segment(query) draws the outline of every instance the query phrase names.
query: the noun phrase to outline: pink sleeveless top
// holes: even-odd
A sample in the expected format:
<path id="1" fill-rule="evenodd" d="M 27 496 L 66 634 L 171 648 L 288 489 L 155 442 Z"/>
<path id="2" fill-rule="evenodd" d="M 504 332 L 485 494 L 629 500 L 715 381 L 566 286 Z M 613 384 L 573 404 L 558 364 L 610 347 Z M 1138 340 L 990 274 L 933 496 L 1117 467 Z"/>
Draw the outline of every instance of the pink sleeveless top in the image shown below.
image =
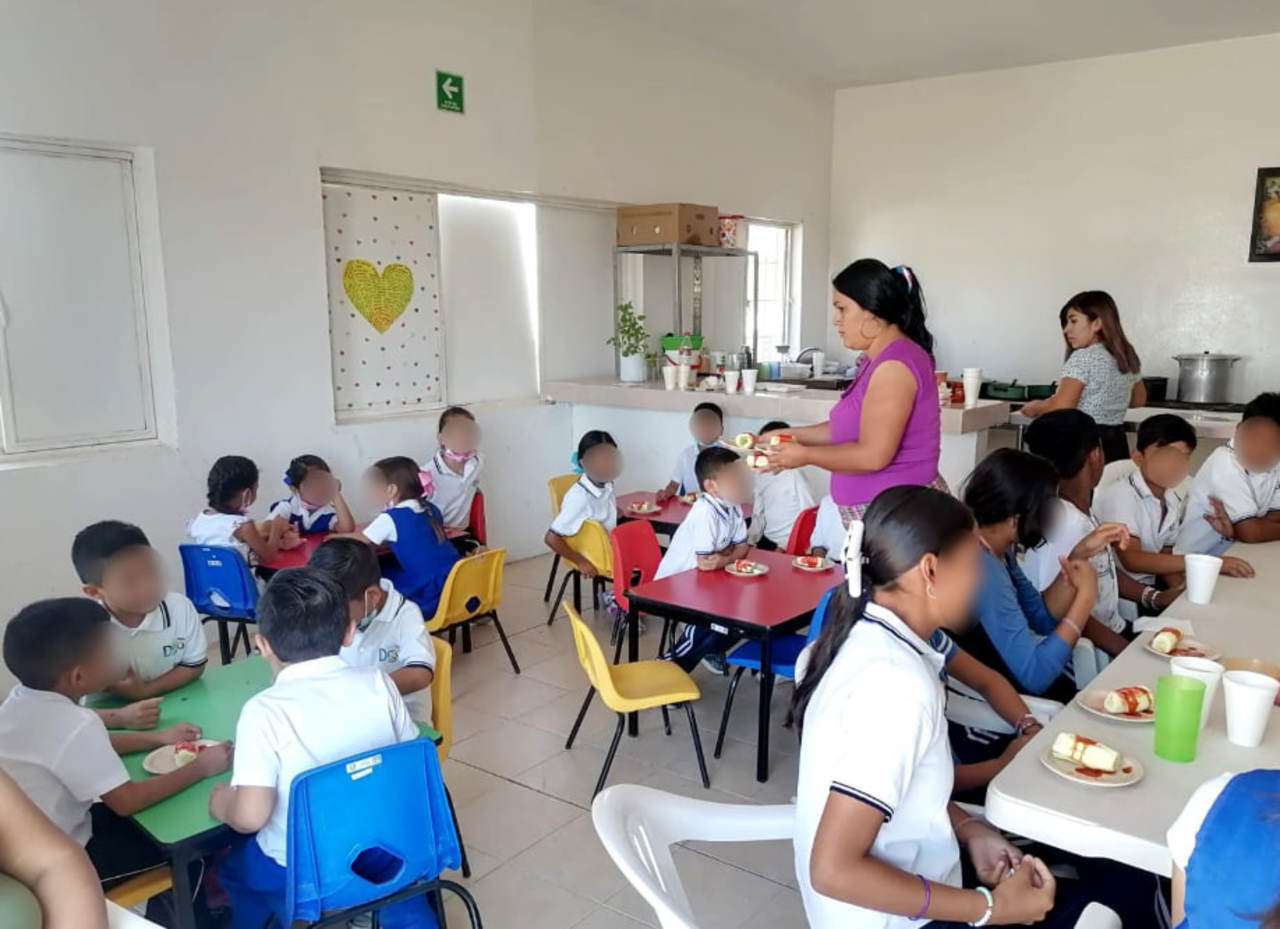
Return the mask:
<path id="1" fill-rule="evenodd" d="M 896 453 L 890 463 L 880 471 L 863 473 L 832 472 L 830 487 L 835 504 L 846 506 L 866 504 L 885 488 L 906 484 L 927 486 L 937 478 L 940 450 L 940 414 L 932 357 L 914 341 L 904 337 L 891 343 L 873 360 L 863 356 L 853 382 L 829 413 L 830 436 L 832 444 L 854 441 L 860 438 L 861 410 L 868 386 L 877 367 L 887 362 L 896 361 L 905 365 L 915 377 L 917 388 L 911 411 Z"/>

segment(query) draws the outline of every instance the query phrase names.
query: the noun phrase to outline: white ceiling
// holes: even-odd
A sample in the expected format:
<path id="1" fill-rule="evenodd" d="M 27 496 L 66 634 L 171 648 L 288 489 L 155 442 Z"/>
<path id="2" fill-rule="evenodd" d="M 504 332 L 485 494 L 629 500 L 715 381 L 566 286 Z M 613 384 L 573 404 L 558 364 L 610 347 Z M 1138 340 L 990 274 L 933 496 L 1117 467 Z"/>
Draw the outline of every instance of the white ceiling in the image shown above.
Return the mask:
<path id="1" fill-rule="evenodd" d="M 601 6 L 622 10 L 672 32 L 803 77 L 834 86 L 853 86 L 1121 53 L 1280 31 L 1280 0 L 594 0 Z"/>

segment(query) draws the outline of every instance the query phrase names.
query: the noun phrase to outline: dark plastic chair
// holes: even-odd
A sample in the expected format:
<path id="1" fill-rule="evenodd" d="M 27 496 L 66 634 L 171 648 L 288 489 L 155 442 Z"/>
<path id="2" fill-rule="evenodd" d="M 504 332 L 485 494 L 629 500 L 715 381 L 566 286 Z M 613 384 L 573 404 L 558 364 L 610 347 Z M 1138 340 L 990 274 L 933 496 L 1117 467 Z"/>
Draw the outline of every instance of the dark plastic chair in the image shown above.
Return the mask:
<path id="1" fill-rule="evenodd" d="M 229 546 L 182 544 L 179 549 L 183 570 L 186 595 L 206 621 L 213 620 L 218 623 L 221 660 L 224 665 L 232 661 L 239 643 L 243 641 L 246 656 L 252 652 L 246 624 L 256 622 L 257 584 L 245 559 L 236 548 Z M 238 623 L 234 639 L 228 639 L 228 621 Z"/>
<path id="2" fill-rule="evenodd" d="M 276 916 L 282 926 L 293 926 L 298 919 L 313 927 L 344 925 L 364 913 L 377 913 L 392 905 L 432 894 L 439 922 L 444 925 L 441 890 L 451 890 L 464 902 L 474 929 L 482 927 L 475 900 L 464 887 L 439 877 L 443 870 L 460 865 L 460 849 L 434 744 L 423 738 L 351 756 L 298 775 L 291 786 L 287 831 L 287 885 L 284 911 Z"/>
<path id="3" fill-rule="evenodd" d="M 818 509 L 816 506 L 800 511 L 794 523 L 785 550 L 786 554 L 798 556 L 807 554 L 811 545 L 811 537 L 816 524 Z"/>
<path id="4" fill-rule="evenodd" d="M 819 636 L 835 587 L 825 593 L 816 606 L 806 634 L 794 634 L 777 639 L 771 645 L 771 668 L 775 675 L 794 679 L 796 662 L 801 651 Z M 748 669 L 757 672 L 762 669 L 762 649 L 759 641 L 749 640 L 743 643 L 726 657 L 727 664 L 736 668 L 729 687 L 713 754 L 716 759 L 720 757 L 735 694 L 742 675 Z"/>

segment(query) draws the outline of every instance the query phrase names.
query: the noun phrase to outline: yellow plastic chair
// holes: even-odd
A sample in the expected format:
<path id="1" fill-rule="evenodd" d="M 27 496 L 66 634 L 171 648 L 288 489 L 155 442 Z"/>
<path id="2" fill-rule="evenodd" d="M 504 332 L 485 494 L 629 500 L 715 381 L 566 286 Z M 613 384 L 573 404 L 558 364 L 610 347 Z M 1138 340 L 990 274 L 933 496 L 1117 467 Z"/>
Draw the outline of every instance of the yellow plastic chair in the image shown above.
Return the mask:
<path id="1" fill-rule="evenodd" d="M 107 899 L 126 909 L 130 909 L 172 889 L 172 869 L 167 865 L 150 869 L 134 876 L 113 887 L 105 893 Z"/>
<path id="2" fill-rule="evenodd" d="M 578 657 L 591 686 L 566 742 L 566 750 L 571 748 L 594 695 L 598 692 L 603 702 L 618 715 L 618 720 L 612 741 L 593 793 L 593 797 L 603 789 L 629 713 L 683 703 L 686 710 L 703 785 L 709 788 L 709 781 L 692 702 L 700 698 L 700 691 L 690 675 L 672 661 L 648 660 L 613 665 L 609 664 L 594 634 L 578 613 L 567 602 L 562 605 L 570 619 Z"/>
<path id="3" fill-rule="evenodd" d="M 547 481 L 551 505 L 551 514 L 553 519 L 557 516 L 561 508 L 564 496 L 579 477 L 575 472 L 552 477 Z M 555 553 L 544 592 L 544 603 L 550 602 L 552 590 L 554 586 L 556 574 L 560 561 L 560 555 Z"/>
<path id="4" fill-rule="evenodd" d="M 604 582 L 611 580 L 613 572 L 613 552 L 609 533 L 601 523 L 593 520 L 585 520 L 576 535 L 563 539 L 570 549 L 583 556 L 595 567 L 597 574 L 592 583 L 593 607 L 596 601 L 595 595 L 601 590 Z M 571 565 L 564 577 L 554 602 L 560 602 L 571 579 L 574 583 L 574 607 L 581 612 L 581 573 Z M 551 625 L 558 612 L 558 607 L 553 605 L 546 624 Z"/>
<path id="5" fill-rule="evenodd" d="M 453 722 L 451 696 L 451 673 L 453 649 L 450 643 L 438 637 L 431 637 L 435 653 L 435 666 L 431 686 L 432 708 L 432 727 L 440 733 L 441 739 L 437 746 L 438 759 L 442 765 L 449 755 L 453 741 Z M 461 869 L 464 877 L 470 877 L 471 870 L 455 807 L 446 782 L 445 790 L 455 830 L 458 836 L 461 853 Z"/>
<path id="6" fill-rule="evenodd" d="M 452 568 L 443 587 L 435 614 L 426 624 L 427 631 L 435 633 L 448 629 L 451 638 L 456 627 L 463 630 L 463 652 L 470 650 L 470 627 L 476 620 L 491 617 L 515 673 L 520 674 L 520 669 L 498 615 L 497 608 L 501 600 L 503 567 L 505 559 L 505 549 L 492 549 L 460 559 Z"/>

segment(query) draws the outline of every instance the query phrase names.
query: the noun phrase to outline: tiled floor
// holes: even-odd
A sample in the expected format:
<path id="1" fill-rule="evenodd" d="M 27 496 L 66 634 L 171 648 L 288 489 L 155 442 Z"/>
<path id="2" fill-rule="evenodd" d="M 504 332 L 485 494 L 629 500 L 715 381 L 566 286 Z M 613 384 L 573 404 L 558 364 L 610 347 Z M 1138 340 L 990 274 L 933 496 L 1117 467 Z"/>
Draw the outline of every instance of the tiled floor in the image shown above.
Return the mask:
<path id="1" fill-rule="evenodd" d="M 444 773 L 456 804 L 474 874 L 465 882 L 477 899 L 486 926 L 496 929 L 628 929 L 657 925 L 656 916 L 619 873 L 595 837 L 589 811 L 591 793 L 617 719 L 596 699 L 572 751 L 563 745 L 588 687 L 573 647 L 568 620 L 562 614 L 549 629 L 542 594 L 551 558 L 543 557 L 507 565 L 501 616 L 523 673 L 514 675 L 491 624 L 476 627 L 472 653 L 455 649 L 453 684 L 455 743 Z M 794 794 L 797 763 L 795 734 L 782 726 L 791 685 L 775 688 L 770 781 L 760 785 L 754 778 L 757 686 L 749 677 L 742 680 L 722 758 L 711 757 L 727 681 L 701 670 L 694 673 L 703 695 L 696 708 L 712 786 L 702 788 L 685 718 L 673 715 L 672 736 L 664 735 L 658 713 L 642 714 L 639 738 L 623 737 L 608 783 L 639 783 L 675 793 L 724 802 L 789 802 Z M 795 885 L 790 842 L 693 845 L 677 849 L 675 858 L 692 905 L 703 929 L 797 929 L 806 925 Z M 642 658 L 655 653 L 659 623 L 653 622 L 642 642 Z M 462 907 L 449 901 L 449 925 L 455 929 L 467 925 Z M 600 639 L 607 644 L 608 618 L 599 612 L 592 622 Z"/>

